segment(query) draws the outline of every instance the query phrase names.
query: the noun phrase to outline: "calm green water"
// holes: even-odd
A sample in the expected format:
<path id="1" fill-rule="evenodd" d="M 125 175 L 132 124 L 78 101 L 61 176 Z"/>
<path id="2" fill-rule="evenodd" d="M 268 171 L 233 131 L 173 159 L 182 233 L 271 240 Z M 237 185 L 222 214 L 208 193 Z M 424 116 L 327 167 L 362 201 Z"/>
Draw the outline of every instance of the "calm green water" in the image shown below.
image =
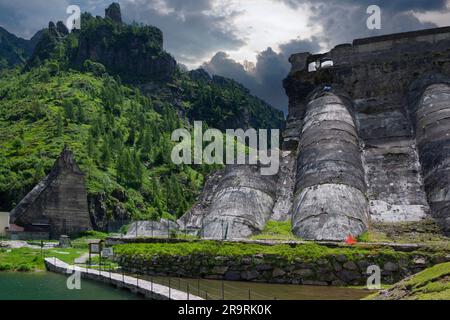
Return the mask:
<path id="1" fill-rule="evenodd" d="M 222 281 L 202 279 L 195 279 L 140 276 L 141 278 L 165 285 L 182 291 L 187 292 L 189 287 L 189 293 L 196 295 L 209 300 L 219 300 L 224 298 L 226 300 L 319 300 L 359 300 L 373 293 L 364 289 L 337 287 L 314 286 L 283 284 L 258 283 L 252 282 L 244 282 Z"/>
<path id="2" fill-rule="evenodd" d="M 0 300 L 129 300 L 142 299 L 141 297 L 124 290 L 120 290 L 112 286 L 84 279 L 81 280 L 81 290 L 68 290 L 66 284 L 67 278 L 63 275 L 47 272 L 26 273 L 4 272 L 0 272 Z"/>

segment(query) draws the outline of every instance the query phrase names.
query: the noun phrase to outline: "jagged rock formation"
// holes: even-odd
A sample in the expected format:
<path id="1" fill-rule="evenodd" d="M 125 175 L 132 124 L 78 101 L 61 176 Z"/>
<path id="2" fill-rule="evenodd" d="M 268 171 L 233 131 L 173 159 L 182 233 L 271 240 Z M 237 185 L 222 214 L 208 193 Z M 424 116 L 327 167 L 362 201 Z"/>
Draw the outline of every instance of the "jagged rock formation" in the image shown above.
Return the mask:
<path id="1" fill-rule="evenodd" d="M 144 26 L 137 28 L 130 25 L 122 24 L 121 12 L 119 4 L 114 3 L 105 10 L 106 14 L 105 19 L 95 18 L 87 14 L 82 15 L 82 22 L 83 27 L 80 31 L 79 40 L 79 45 L 73 55 L 72 61 L 77 65 L 82 65 L 84 61 L 89 60 L 103 64 L 111 73 L 118 74 L 125 80 L 134 82 L 143 81 L 169 81 L 176 70 L 176 61 L 172 56 L 164 51 L 163 46 L 163 35 L 160 29 L 152 26 Z"/>
<path id="2" fill-rule="evenodd" d="M 74 30 L 70 35 L 66 26 L 60 21 L 56 23 L 50 22 L 48 28 L 44 30 L 31 58 L 27 64 L 27 70 L 48 59 L 61 59 L 57 56 L 62 52 L 56 48 L 65 49 L 71 66 L 81 68 L 86 60 L 100 63 L 106 67 L 109 73 L 119 75 L 125 80 L 133 83 L 154 81 L 159 82 L 169 81 L 172 77 L 176 70 L 176 60 L 163 49 L 163 35 L 160 29 L 152 26 L 135 26 L 122 23 L 121 11 L 119 3 L 112 3 L 105 11 L 105 18 L 95 17 L 87 13 L 82 14 L 81 19 L 82 30 Z M 73 43 L 79 44 L 73 48 Z"/>
<path id="3" fill-rule="evenodd" d="M 112 3 L 109 7 L 105 9 L 105 18 L 108 18 L 117 23 L 122 23 L 121 11 L 120 6 L 118 3 Z"/>
<path id="4" fill-rule="evenodd" d="M 91 223 L 88 210 L 87 199 L 87 194 L 83 174 L 75 161 L 73 154 L 70 150 L 65 149 L 55 163 L 49 175 L 47 176 L 29 193 L 23 199 L 11 213 L 11 222 L 26 228 L 36 226 L 44 226 L 48 227 L 52 238 L 57 238 L 62 234 L 72 235 L 91 229 Z"/>

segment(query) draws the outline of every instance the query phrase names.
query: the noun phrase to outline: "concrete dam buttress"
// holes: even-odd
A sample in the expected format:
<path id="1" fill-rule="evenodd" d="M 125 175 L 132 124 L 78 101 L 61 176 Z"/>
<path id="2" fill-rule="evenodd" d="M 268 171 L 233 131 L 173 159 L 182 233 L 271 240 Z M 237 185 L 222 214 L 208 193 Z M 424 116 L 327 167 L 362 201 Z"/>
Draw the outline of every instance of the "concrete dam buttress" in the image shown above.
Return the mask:
<path id="1" fill-rule="evenodd" d="M 369 229 L 370 222 L 415 222 L 434 218 L 446 233 L 450 233 L 450 27 L 446 27 L 356 40 L 351 44 L 342 44 L 323 54 L 298 53 L 290 57 L 292 70 L 283 83 L 289 99 L 289 114 L 283 137 L 283 148 L 280 171 L 273 179 L 258 179 L 258 171 L 232 166 L 210 178 L 210 184 L 215 188 L 206 188 L 198 204 L 179 221 L 179 225 L 195 230 L 205 229 L 211 238 L 223 237 L 222 220 L 227 226 L 228 238 L 245 237 L 259 232 L 267 220 L 291 220 L 295 236 L 310 240 L 344 240 L 348 235 L 357 236 Z"/>

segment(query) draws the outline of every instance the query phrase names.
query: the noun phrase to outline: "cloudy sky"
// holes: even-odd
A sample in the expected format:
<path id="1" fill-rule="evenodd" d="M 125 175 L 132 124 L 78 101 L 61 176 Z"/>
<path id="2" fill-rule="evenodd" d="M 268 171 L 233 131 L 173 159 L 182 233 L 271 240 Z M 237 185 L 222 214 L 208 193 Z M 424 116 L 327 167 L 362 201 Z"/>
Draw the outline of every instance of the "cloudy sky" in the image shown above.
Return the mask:
<path id="1" fill-rule="evenodd" d="M 327 51 L 337 44 L 349 42 L 356 38 L 442 26 L 450 25 L 450 1 L 444 0 L 266 0 L 119 0 L 124 20 L 128 22 L 136 21 L 157 26 L 163 30 L 165 39 L 165 48 L 180 62 L 191 68 L 203 67 L 209 72 L 233 78 L 247 86 L 252 92 L 283 111 L 287 111 L 287 99 L 282 88 L 281 81 L 289 71 L 288 57 L 293 53 L 309 51 L 313 53 Z M 66 7 L 71 4 L 79 5 L 82 11 L 88 11 L 96 15 L 103 15 L 105 8 L 112 0 L 0 0 L 0 26 L 21 37 L 29 38 L 38 30 L 46 26 L 49 20 L 67 20 Z M 374 4 L 378 5 L 382 11 L 381 30 L 370 30 L 366 27 L 367 7 Z"/>

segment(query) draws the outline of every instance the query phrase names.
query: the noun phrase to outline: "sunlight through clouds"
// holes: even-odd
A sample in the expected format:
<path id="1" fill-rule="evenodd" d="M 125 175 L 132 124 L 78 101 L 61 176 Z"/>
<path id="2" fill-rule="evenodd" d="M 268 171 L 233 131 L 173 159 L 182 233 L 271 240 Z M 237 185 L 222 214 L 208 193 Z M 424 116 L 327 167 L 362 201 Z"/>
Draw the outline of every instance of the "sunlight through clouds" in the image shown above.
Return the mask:
<path id="1" fill-rule="evenodd" d="M 213 7 L 217 10 L 228 10 L 237 14 L 231 16 L 233 25 L 245 42 L 245 45 L 236 50 L 227 51 L 230 57 L 240 62 L 248 61 L 255 62 L 259 52 L 271 47 L 275 50 L 278 50 L 278 46 L 293 39 L 301 38 L 303 39 L 308 38 L 313 34 L 320 31 L 320 27 L 312 28 L 308 25 L 308 20 L 311 12 L 306 4 L 297 8 L 289 6 L 282 2 L 270 0 L 248 0 L 244 1 L 234 0 L 216 0 Z"/>

